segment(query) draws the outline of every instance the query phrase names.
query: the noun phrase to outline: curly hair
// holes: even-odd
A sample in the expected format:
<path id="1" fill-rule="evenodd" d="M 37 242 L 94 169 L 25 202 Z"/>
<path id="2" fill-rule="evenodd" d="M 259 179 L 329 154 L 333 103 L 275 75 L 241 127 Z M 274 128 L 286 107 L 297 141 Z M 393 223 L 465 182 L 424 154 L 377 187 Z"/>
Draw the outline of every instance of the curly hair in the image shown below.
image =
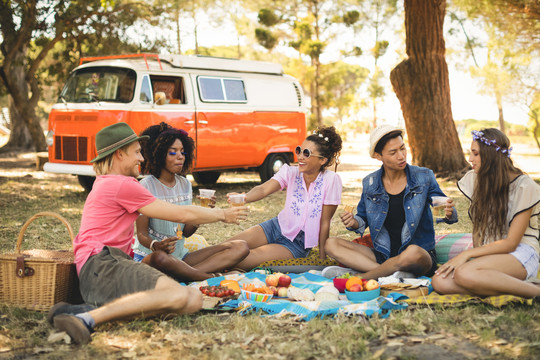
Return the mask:
<path id="1" fill-rule="evenodd" d="M 143 174 L 150 174 L 159 179 L 162 170 L 165 166 L 166 158 L 170 147 L 178 138 L 182 143 L 186 154 L 182 170 L 180 174 L 184 176 L 191 170 L 193 162 L 195 145 L 193 140 L 185 130 L 177 129 L 162 121 L 160 124 L 151 126 L 144 130 L 140 135 L 148 135 L 150 139 L 141 141 L 141 152 L 144 158 L 141 168 Z"/>
<path id="2" fill-rule="evenodd" d="M 496 239 L 503 236 L 504 232 L 508 208 L 509 189 L 511 181 L 510 174 L 524 174 L 521 170 L 515 167 L 512 160 L 507 156 L 500 152 L 496 151 L 496 147 L 487 145 L 481 141 L 476 141 L 479 147 L 480 163 L 470 207 L 469 212 L 473 225 L 473 231 L 475 235 L 475 241 L 474 245 L 478 246 Z M 494 128 L 481 129 L 485 138 L 489 140 L 494 140 L 498 146 L 509 149 L 510 142 L 507 136 L 499 130 Z"/>
<path id="3" fill-rule="evenodd" d="M 321 155 L 328 160 L 321 166 L 320 172 L 321 171 L 335 163 L 335 171 L 339 163 L 339 158 L 340 152 L 342 148 L 342 139 L 333 126 L 322 126 L 313 131 L 314 132 L 305 139 L 312 142 L 316 145 L 318 151 Z"/>

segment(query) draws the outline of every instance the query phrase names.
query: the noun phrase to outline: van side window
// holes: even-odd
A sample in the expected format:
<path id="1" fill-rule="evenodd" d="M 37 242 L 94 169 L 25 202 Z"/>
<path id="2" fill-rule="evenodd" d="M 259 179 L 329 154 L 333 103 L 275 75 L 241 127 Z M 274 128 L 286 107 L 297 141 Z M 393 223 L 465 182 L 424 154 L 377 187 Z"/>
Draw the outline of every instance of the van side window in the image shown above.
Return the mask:
<path id="1" fill-rule="evenodd" d="M 153 93 L 161 92 L 165 94 L 166 99 L 165 103 L 170 104 L 185 104 L 187 103 L 184 80 L 183 77 L 169 76 L 164 76 L 150 75 Z"/>
<path id="2" fill-rule="evenodd" d="M 152 93 L 151 89 L 150 80 L 149 78 L 146 74 L 143 78 L 142 83 L 140 95 L 140 101 L 144 103 L 152 102 Z"/>
<path id="3" fill-rule="evenodd" d="M 198 77 L 199 93 L 201 100 L 207 102 L 247 102 L 247 99 L 243 80 L 239 79 L 208 77 L 203 77 Z"/>

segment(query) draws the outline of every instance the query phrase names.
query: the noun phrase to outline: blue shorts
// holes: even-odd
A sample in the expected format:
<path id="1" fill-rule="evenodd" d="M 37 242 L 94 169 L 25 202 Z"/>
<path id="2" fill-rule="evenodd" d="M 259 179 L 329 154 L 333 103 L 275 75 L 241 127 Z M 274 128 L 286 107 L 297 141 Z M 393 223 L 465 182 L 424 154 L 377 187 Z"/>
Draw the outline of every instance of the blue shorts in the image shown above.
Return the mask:
<path id="1" fill-rule="evenodd" d="M 300 231 L 293 241 L 290 240 L 284 236 L 283 236 L 277 217 L 275 217 L 260 224 L 266 236 L 267 240 L 269 244 L 278 244 L 283 246 L 289 250 L 295 258 L 303 258 L 308 256 L 310 252 L 310 249 L 305 249 L 304 244 L 304 232 Z"/>
<path id="2" fill-rule="evenodd" d="M 536 277 L 538 273 L 539 263 L 539 255 L 530 245 L 520 243 L 518 246 L 510 255 L 512 255 L 523 265 L 527 272 L 527 279 L 532 277 Z"/>

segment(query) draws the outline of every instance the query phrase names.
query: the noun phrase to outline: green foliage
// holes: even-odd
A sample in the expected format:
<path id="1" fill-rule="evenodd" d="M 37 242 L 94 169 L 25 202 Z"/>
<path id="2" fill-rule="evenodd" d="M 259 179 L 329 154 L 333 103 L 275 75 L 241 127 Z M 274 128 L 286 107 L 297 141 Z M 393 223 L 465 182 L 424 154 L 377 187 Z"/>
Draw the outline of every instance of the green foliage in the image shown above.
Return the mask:
<path id="1" fill-rule="evenodd" d="M 272 27 L 280 22 L 280 18 L 276 13 L 269 9 L 264 8 L 260 10 L 259 9 L 258 17 L 258 21 L 262 24 L 268 27 Z"/>
<path id="2" fill-rule="evenodd" d="M 259 28 L 255 29 L 255 36 L 260 45 L 261 45 L 265 48 L 270 51 L 277 45 L 278 41 L 277 37 L 273 35 L 271 31 L 267 29 L 262 28 Z"/>
<path id="3" fill-rule="evenodd" d="M 376 41 L 376 43 L 374 47 L 372 49 L 372 54 L 375 59 L 377 59 L 381 57 L 385 54 L 388 47 L 389 46 L 389 42 L 387 40 L 384 40 L 380 41 Z"/>
<path id="4" fill-rule="evenodd" d="M 349 26 L 353 25 L 359 21 L 360 17 L 360 13 L 356 10 L 352 10 L 345 13 L 342 18 L 344 24 L 348 26 Z"/>

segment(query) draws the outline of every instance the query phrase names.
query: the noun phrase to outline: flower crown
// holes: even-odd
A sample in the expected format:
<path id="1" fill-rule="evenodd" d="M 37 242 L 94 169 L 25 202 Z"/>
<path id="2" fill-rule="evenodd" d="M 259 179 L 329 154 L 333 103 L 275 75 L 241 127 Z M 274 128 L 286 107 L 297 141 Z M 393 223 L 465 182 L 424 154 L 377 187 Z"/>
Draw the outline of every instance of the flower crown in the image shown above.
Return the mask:
<path id="1" fill-rule="evenodd" d="M 317 130 L 313 130 L 315 131 L 311 132 L 315 135 L 317 135 L 322 138 L 323 138 L 323 137 L 325 138 L 323 139 L 327 142 L 329 142 L 329 138 L 327 137 L 324 137 L 324 136 L 323 134 L 317 132 Z"/>
<path id="2" fill-rule="evenodd" d="M 495 139 L 491 139 L 491 140 L 484 137 L 484 133 L 480 131 L 472 130 L 471 132 L 473 136 L 473 140 L 477 141 L 481 141 L 483 143 L 488 146 L 493 146 L 495 147 L 495 151 L 499 151 L 500 150 L 502 154 L 507 155 L 505 156 L 510 157 L 512 149 L 512 147 L 508 148 L 504 148 L 496 144 L 496 140 Z"/>

